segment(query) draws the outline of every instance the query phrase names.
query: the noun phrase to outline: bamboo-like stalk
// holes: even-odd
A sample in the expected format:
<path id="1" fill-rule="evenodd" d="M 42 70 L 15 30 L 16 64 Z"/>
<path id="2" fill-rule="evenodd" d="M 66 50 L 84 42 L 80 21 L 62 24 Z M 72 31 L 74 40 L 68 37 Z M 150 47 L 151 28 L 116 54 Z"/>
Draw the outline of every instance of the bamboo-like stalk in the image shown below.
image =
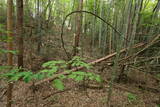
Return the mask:
<path id="1" fill-rule="evenodd" d="M 136 4 L 135 4 L 137 8 L 136 8 L 134 22 L 132 31 L 129 45 L 130 47 L 134 44 L 135 40 L 136 33 L 137 27 L 139 16 L 141 4 L 142 1 L 143 3 L 143 0 L 136 1 Z M 129 54 L 133 53 L 132 52 L 132 50 L 130 50 Z"/>
<path id="2" fill-rule="evenodd" d="M 96 21 L 97 23 L 96 18 L 95 16 L 93 19 L 92 33 L 92 46 L 91 47 L 93 52 L 94 45 L 95 47 L 95 43 L 96 29 Z M 93 9 L 95 15 L 97 12 L 97 0 L 94 0 L 94 11 Z"/>
<path id="3" fill-rule="evenodd" d="M 98 39 L 99 43 L 98 41 L 98 47 L 101 48 L 101 43 L 102 45 L 101 41 L 102 43 L 102 21 L 99 21 L 99 35 Z M 103 13 L 103 8 L 102 10 L 103 6 L 103 1 L 102 0 L 99 1 L 100 3 L 99 2 L 100 6 L 100 17 L 102 17 Z"/>

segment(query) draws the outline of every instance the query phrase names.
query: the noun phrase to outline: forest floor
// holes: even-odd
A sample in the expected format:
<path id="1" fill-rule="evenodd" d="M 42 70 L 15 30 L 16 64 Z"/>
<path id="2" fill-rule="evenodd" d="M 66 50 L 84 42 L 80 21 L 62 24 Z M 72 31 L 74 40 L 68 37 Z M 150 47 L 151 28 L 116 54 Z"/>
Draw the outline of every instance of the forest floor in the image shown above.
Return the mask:
<path id="1" fill-rule="evenodd" d="M 82 83 L 76 83 L 71 80 L 66 80 L 65 83 L 66 83 L 66 87 L 63 91 L 59 91 L 55 89 L 48 83 L 43 84 L 39 86 L 34 89 L 28 87 L 32 84 L 27 84 L 22 82 L 18 82 L 14 84 L 13 95 L 13 107 L 106 107 L 105 105 L 107 101 L 108 91 L 108 84 L 103 85 L 103 87 L 100 87 L 100 85 L 92 83 L 88 83 L 87 85 L 82 85 Z M 123 84 L 125 83 L 118 83 L 120 84 L 115 84 L 113 87 L 113 91 L 112 96 L 110 100 L 110 107 L 158 107 L 159 96 L 158 93 L 160 92 L 155 92 L 152 90 L 146 90 L 138 87 L 133 83 L 129 83 Z M 4 107 L 6 102 L 6 97 L 3 97 L 0 101 L 0 107 Z M 1 93 L 5 92 L 5 88 L 4 87 L 3 91 L 1 87 Z M 1 80 L 1 86 L 6 86 L 4 85 L 3 85 Z"/>
<path id="2" fill-rule="evenodd" d="M 105 81 L 101 84 L 95 83 L 97 82 L 92 82 L 87 80 L 79 83 L 75 82 L 72 80 L 66 80 L 64 81 L 65 85 L 65 89 L 63 91 L 59 91 L 54 88 L 53 88 L 51 84 L 47 83 L 42 84 L 34 88 L 29 87 L 29 86 L 34 83 L 27 83 L 27 84 L 21 81 L 18 82 L 14 84 L 13 95 L 13 107 L 106 107 L 106 103 L 108 99 L 109 81 L 111 77 L 112 71 L 112 67 L 108 66 L 102 66 L 106 64 L 106 62 L 105 61 L 97 65 L 91 71 L 100 74 L 101 76 Z M 159 83 L 160 81 L 155 80 L 152 75 L 137 71 L 139 70 L 137 70 L 132 69 L 133 73 L 128 73 L 128 76 L 123 78 L 122 80 L 114 83 L 110 100 L 110 107 L 160 107 L 160 94 Z M 27 57 L 29 56 L 25 56 L 25 67 L 28 68 L 33 68 L 33 71 L 38 71 L 36 70 L 40 69 L 40 64 L 46 61 L 46 60 L 59 59 L 65 59 L 63 50 L 60 50 L 61 45 L 57 45 L 60 41 L 59 37 L 53 39 L 56 40 L 56 44 L 53 40 L 48 42 L 53 42 L 52 47 L 53 49 L 50 54 L 50 48 L 46 53 L 45 58 L 42 58 L 38 56 L 35 57 L 34 55 L 30 58 Z M 2 80 L 0 80 L 0 107 L 4 107 L 6 103 L 6 90 L 7 86 L 5 82 Z M 26 55 L 29 55 L 32 50 L 31 48 L 27 47 L 29 53 L 26 52 Z M 31 64 L 30 66 L 31 62 L 32 60 L 32 66 Z"/>

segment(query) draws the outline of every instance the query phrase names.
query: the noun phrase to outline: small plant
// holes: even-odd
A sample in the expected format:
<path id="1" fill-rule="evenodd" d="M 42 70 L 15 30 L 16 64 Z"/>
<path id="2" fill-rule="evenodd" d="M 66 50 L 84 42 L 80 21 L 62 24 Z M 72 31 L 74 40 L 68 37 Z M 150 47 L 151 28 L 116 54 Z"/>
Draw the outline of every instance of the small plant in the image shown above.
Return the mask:
<path id="1" fill-rule="evenodd" d="M 160 74 L 157 74 L 156 77 L 160 79 Z"/>
<path id="2" fill-rule="evenodd" d="M 38 73 L 34 73 L 31 71 L 24 69 L 15 67 L 3 66 L 0 67 L 0 71 L 4 71 L 0 77 L 1 78 L 7 79 L 10 82 L 14 82 L 20 80 L 18 79 L 22 79 L 27 83 L 33 80 L 40 80 L 45 78 L 54 76 L 56 74 L 60 74 L 57 78 L 52 81 L 53 86 L 59 90 L 63 90 L 65 87 L 63 83 L 63 80 L 66 79 L 72 79 L 78 82 L 84 80 L 84 78 L 89 78 L 87 79 L 98 81 L 96 82 L 101 82 L 101 80 L 100 76 L 91 72 L 87 72 L 79 70 L 80 71 L 75 71 L 75 72 L 68 69 L 68 65 L 71 65 L 73 67 L 82 67 L 88 69 L 92 68 L 91 67 L 91 65 L 84 62 L 85 61 L 81 58 L 76 56 L 72 60 L 67 62 L 62 60 L 54 61 L 50 61 L 43 64 L 42 63 L 42 67 L 45 69 L 39 71 Z M 63 72 L 67 72 L 67 75 L 61 74 Z M 19 72 L 22 71 L 24 72 Z"/>
<path id="3" fill-rule="evenodd" d="M 137 96 L 135 94 L 129 93 L 127 94 L 129 95 L 127 95 L 129 103 L 131 103 L 137 100 Z"/>
<path id="4" fill-rule="evenodd" d="M 17 54 L 18 52 L 14 50 L 10 50 L 0 49 L 0 54 L 4 54 L 8 53 Z"/>

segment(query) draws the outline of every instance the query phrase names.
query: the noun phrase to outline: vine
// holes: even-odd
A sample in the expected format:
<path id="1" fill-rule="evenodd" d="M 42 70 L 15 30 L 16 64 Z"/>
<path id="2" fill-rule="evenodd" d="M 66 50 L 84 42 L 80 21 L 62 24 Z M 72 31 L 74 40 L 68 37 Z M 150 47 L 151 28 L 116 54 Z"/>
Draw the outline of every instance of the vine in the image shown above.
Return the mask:
<path id="1" fill-rule="evenodd" d="M 97 15 L 91 12 L 82 10 L 83 11 L 73 11 L 66 15 L 63 21 L 61 29 L 61 39 L 62 47 L 64 51 L 68 58 L 69 59 L 71 59 L 71 56 L 67 51 L 65 47 L 63 36 L 65 22 L 70 15 L 77 13 L 87 13 L 92 15 L 100 19 L 101 20 L 110 27 L 120 36 L 122 36 L 122 34 L 113 26 L 108 22 L 104 20 L 104 19 Z M 128 41 L 124 36 L 123 39 Z"/>

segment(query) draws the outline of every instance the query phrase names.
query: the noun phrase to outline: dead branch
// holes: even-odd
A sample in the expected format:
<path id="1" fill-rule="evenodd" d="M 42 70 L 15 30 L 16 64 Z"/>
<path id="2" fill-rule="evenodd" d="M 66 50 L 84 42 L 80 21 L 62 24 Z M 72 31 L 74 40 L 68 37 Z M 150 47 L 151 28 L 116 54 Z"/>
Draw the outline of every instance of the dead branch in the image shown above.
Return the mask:
<path id="1" fill-rule="evenodd" d="M 113 88 L 119 89 L 125 91 L 135 94 L 139 94 L 137 92 L 130 89 L 122 86 L 116 83 L 114 83 L 113 86 Z M 103 81 L 107 84 L 109 84 L 109 82 L 105 80 Z"/>
<path id="2" fill-rule="evenodd" d="M 155 77 L 156 76 L 151 75 L 150 72 L 146 72 L 146 71 L 136 67 L 129 65 L 130 67 L 134 69 L 139 71 L 140 73 L 140 71 L 143 72 L 147 73 L 155 80 L 159 82 L 160 80 L 160 79 Z"/>
<path id="3" fill-rule="evenodd" d="M 138 52 L 133 55 L 134 56 L 129 56 L 124 59 L 121 60 L 126 60 L 132 58 L 134 58 L 142 52 L 147 49 L 151 46 L 160 41 L 159 40 L 160 35 L 159 35 L 157 36 L 152 40 L 151 39 L 151 43 L 150 41 L 146 46 L 145 45 L 145 43 L 139 43 L 132 47 L 133 49 L 138 48 L 143 46 L 145 46 L 144 48 Z M 49 78 L 44 79 L 35 83 L 35 87 L 36 86 L 48 81 L 49 82 L 53 80 L 61 75 L 66 75 L 70 73 L 67 72 L 61 72 L 63 73 L 56 74 Z M 109 59 L 113 57 L 118 53 L 116 52 L 113 53 L 108 55 L 104 57 L 91 62 L 88 64 L 94 65 L 103 61 Z M 77 67 L 79 68 L 74 68 L 70 70 L 73 71 L 73 72 L 84 68 L 82 67 Z M 128 48 L 127 48 L 120 50 L 120 53 L 122 53 L 128 50 Z"/>
<path id="4" fill-rule="evenodd" d="M 158 35 L 149 42 L 144 48 L 133 55 L 126 57 L 123 59 L 121 59 L 121 61 L 125 61 L 125 63 L 128 59 L 129 60 L 133 59 L 147 49 L 153 45 L 159 42 L 160 42 L 160 38 L 159 40 L 160 37 L 160 34 Z"/>
<path id="5" fill-rule="evenodd" d="M 154 93 L 158 93 L 156 94 L 160 93 L 160 89 L 158 88 L 145 85 L 137 85 L 138 87 L 144 90 L 149 91 Z"/>
<path id="6" fill-rule="evenodd" d="M 156 57 L 151 57 L 146 59 L 135 62 L 124 63 L 126 64 L 123 65 L 129 65 L 141 63 L 152 60 L 160 58 L 160 56 L 154 56 Z"/>
<path id="7" fill-rule="evenodd" d="M 61 73 L 53 75 L 52 77 L 44 79 L 35 83 L 34 85 L 36 86 L 41 84 L 45 82 L 48 82 L 53 80 L 61 75 L 66 75 L 70 73 L 66 72 L 61 72 Z M 104 57 L 91 62 L 88 64 L 94 65 L 103 61 L 109 59 L 113 57 L 118 53 L 116 52 L 113 53 L 108 55 Z M 135 48 L 133 49 L 141 47 L 145 45 L 144 43 L 139 43 L 137 44 L 131 48 Z M 77 67 L 79 68 L 74 68 L 70 71 L 74 71 L 73 72 L 84 68 L 82 67 Z M 123 49 L 119 52 L 121 53 L 125 52 L 128 48 L 124 48 L 126 49 Z"/>
<path id="8" fill-rule="evenodd" d="M 72 88 L 68 88 L 61 91 L 57 91 L 44 97 L 43 100 L 44 100 L 56 94 L 63 93 L 72 89 L 73 87 Z"/>

